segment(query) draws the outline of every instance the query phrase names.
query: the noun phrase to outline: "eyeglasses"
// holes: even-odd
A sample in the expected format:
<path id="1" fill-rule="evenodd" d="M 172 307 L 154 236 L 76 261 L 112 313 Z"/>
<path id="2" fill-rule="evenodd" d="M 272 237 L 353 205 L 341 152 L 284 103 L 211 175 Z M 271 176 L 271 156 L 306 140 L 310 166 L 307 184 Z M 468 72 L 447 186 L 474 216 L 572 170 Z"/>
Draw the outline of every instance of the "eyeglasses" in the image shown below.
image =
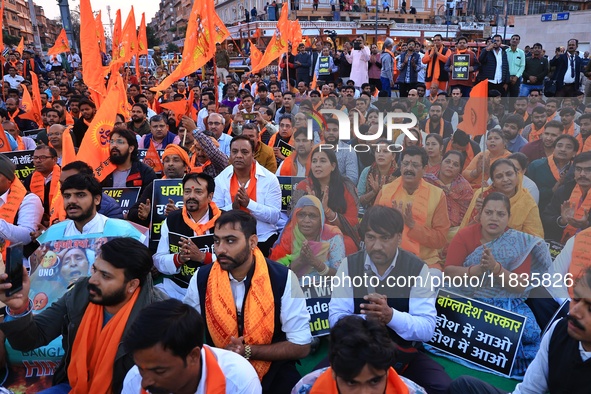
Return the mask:
<path id="1" fill-rule="evenodd" d="M 44 161 L 50 158 L 53 158 L 53 156 L 41 155 L 39 156 L 33 156 L 32 159 L 34 161 Z"/>
<path id="2" fill-rule="evenodd" d="M 586 173 L 591 174 L 591 167 L 585 167 L 575 166 L 575 172 L 580 173 Z"/>
<path id="3" fill-rule="evenodd" d="M 113 145 L 114 144 L 119 145 L 123 145 L 127 143 L 127 140 L 123 139 L 111 139 L 110 141 L 109 139 L 109 144 Z"/>

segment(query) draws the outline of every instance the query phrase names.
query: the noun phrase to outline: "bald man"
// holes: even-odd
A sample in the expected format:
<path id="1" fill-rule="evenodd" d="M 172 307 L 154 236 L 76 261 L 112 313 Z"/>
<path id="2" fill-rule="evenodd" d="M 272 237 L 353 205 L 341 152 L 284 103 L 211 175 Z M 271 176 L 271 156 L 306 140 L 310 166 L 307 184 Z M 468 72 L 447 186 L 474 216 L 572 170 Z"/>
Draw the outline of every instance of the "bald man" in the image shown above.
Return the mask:
<path id="1" fill-rule="evenodd" d="M 20 132 L 15 122 L 7 120 L 2 122 L 2 126 L 7 135 L 12 136 L 16 142 L 17 148 L 12 150 L 34 150 L 36 146 L 35 142 L 31 137 L 20 136 Z"/>

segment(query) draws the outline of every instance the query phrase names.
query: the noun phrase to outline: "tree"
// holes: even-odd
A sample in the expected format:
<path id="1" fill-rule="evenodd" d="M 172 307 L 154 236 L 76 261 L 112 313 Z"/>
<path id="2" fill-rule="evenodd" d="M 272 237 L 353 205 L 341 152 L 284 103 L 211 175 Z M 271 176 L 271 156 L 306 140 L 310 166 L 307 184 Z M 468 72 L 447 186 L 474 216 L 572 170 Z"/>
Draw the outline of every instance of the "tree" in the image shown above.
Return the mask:
<path id="1" fill-rule="evenodd" d="M 146 25 L 146 32 L 147 38 L 148 48 L 152 48 L 156 46 L 160 45 L 160 40 L 157 36 L 155 31 L 150 25 Z"/>
<path id="2" fill-rule="evenodd" d="M 2 30 L 3 43 L 6 46 L 18 45 L 20 41 L 20 37 L 10 35 L 6 30 Z M 0 49 L 4 49 L 2 48 L 0 48 Z"/>
<path id="3" fill-rule="evenodd" d="M 179 51 L 179 47 L 175 44 L 171 42 L 171 43 L 168 44 L 167 47 L 166 51 L 169 53 L 174 53 Z"/>

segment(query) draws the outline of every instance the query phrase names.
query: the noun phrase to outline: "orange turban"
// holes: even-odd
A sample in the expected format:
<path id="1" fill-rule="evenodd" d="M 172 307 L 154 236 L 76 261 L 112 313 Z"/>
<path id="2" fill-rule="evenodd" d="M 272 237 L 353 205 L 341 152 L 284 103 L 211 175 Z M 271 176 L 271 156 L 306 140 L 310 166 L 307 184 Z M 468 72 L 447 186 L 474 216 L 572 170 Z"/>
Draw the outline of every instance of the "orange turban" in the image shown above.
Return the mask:
<path id="1" fill-rule="evenodd" d="M 178 145 L 174 144 L 168 144 L 163 153 L 162 157 L 163 161 L 168 155 L 178 155 L 185 164 L 186 166 L 190 168 L 191 167 L 190 160 L 188 154 L 183 148 Z"/>

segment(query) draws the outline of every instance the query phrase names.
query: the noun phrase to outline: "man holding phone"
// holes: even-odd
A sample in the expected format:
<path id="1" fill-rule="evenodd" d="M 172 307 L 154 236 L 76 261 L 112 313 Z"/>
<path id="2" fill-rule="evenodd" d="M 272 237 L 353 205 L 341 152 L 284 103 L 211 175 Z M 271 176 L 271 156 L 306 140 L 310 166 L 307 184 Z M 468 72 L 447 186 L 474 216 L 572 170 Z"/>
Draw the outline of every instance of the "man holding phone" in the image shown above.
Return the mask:
<path id="1" fill-rule="evenodd" d="M 360 86 L 364 83 L 369 83 L 368 64 L 371 57 L 370 49 L 364 45 L 364 40 L 363 36 L 358 36 L 353 43 L 353 51 L 349 54 L 345 55 L 346 60 L 351 66 L 351 70 L 350 79 L 354 81 L 356 86 Z"/>

